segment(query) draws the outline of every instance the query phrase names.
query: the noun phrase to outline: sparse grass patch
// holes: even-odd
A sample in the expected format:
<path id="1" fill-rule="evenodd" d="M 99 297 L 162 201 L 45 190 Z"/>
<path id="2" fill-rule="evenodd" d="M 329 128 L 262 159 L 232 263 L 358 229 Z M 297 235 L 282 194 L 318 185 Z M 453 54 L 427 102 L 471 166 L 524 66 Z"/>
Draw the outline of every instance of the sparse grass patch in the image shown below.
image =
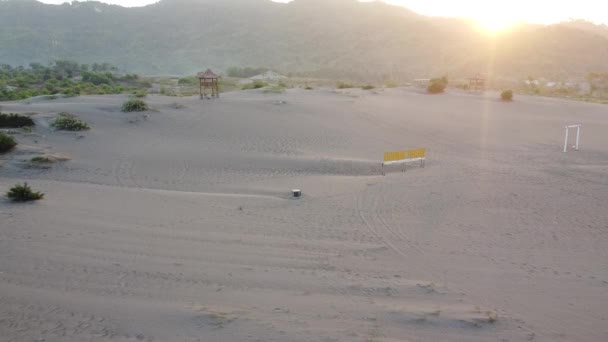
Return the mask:
<path id="1" fill-rule="evenodd" d="M 139 98 L 144 98 L 148 96 L 147 90 L 143 89 L 139 89 L 141 90 L 137 90 L 133 93 L 134 97 Z"/>
<path id="2" fill-rule="evenodd" d="M 139 99 L 129 99 L 129 100 L 122 104 L 122 111 L 125 112 L 138 112 L 145 111 L 149 109 L 148 105 L 143 100 Z"/>
<path id="3" fill-rule="evenodd" d="M 30 162 L 31 161 L 33 163 L 50 163 L 53 161 L 47 157 L 39 156 L 38 156 L 31 158 Z"/>
<path id="4" fill-rule="evenodd" d="M 501 94 L 501 99 L 508 102 L 513 100 L 513 91 L 511 90 L 504 90 Z"/>
<path id="5" fill-rule="evenodd" d="M 34 121 L 30 117 L 17 114 L 6 114 L 0 113 L 0 127 L 5 128 L 17 128 L 33 126 L 35 125 Z"/>
<path id="6" fill-rule="evenodd" d="M 84 121 L 71 114 L 67 113 L 60 113 L 57 118 L 53 121 L 52 126 L 59 130 L 72 131 L 78 131 L 87 130 L 91 127 Z"/>
<path id="7" fill-rule="evenodd" d="M 0 132 L 0 153 L 4 153 L 9 151 L 14 148 L 17 144 L 17 143 L 13 137 L 7 134 Z"/>
<path id="8" fill-rule="evenodd" d="M 366 90 L 370 90 L 375 89 L 375 86 L 368 84 L 369 85 L 365 85 L 361 87 L 361 89 Z"/>
<path id="9" fill-rule="evenodd" d="M 341 81 L 337 83 L 337 88 L 340 89 L 346 89 L 355 88 L 355 86 L 349 83 L 343 82 Z"/>
<path id="10" fill-rule="evenodd" d="M 13 201 L 18 202 L 23 202 L 41 200 L 44 196 L 44 194 L 40 192 L 36 192 L 32 190 L 30 186 L 26 183 L 22 184 L 18 184 L 11 188 L 7 193 L 7 197 Z"/>
<path id="11" fill-rule="evenodd" d="M 266 93 L 282 93 L 285 91 L 285 87 L 283 87 L 279 85 L 274 85 L 276 86 L 272 86 L 265 88 L 263 92 Z"/>
<path id="12" fill-rule="evenodd" d="M 265 82 L 260 80 L 257 80 L 253 82 L 248 84 L 243 85 L 242 90 L 259 89 L 267 86 L 269 85 Z"/>
<path id="13" fill-rule="evenodd" d="M 386 81 L 385 86 L 387 88 L 394 88 L 398 87 L 398 83 L 396 81 L 388 80 L 390 81 Z"/>

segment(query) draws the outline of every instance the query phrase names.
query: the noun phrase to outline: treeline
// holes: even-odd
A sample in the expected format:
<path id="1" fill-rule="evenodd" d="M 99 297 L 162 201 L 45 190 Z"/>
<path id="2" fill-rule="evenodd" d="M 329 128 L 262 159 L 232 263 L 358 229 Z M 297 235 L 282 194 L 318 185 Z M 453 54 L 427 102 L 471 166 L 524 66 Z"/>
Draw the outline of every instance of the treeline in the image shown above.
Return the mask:
<path id="1" fill-rule="evenodd" d="M 226 71 L 227 76 L 231 77 L 240 78 L 249 78 L 257 75 L 262 74 L 270 70 L 269 68 L 259 67 L 229 67 Z"/>
<path id="2" fill-rule="evenodd" d="M 72 61 L 58 60 L 47 66 L 37 63 L 31 63 L 28 68 L 21 66 L 14 67 L 6 64 L 0 65 L 0 101 L 9 101 L 25 99 L 36 96 L 61 94 L 68 96 L 99 94 L 117 94 L 135 91 L 139 89 L 151 87 L 151 82 L 141 78 L 136 74 L 119 75 L 117 68 L 107 63 L 81 64 Z"/>

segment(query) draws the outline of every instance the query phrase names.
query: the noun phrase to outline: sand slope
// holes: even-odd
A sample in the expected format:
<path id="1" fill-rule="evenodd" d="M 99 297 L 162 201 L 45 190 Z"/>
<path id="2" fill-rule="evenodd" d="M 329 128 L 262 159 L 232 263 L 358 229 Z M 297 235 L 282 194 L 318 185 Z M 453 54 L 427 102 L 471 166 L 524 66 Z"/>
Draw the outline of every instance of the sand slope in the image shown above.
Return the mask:
<path id="1" fill-rule="evenodd" d="M 194 98 L 148 97 L 155 110 L 138 115 L 119 112 L 124 96 L 92 96 L 25 103 L 3 103 L 2 112 L 34 112 L 38 126 L 32 133 L 15 135 L 21 144 L 15 152 L 1 157 L 0 191 L 4 192 L 14 183 L 25 180 L 48 195 L 44 201 L 23 205 L 0 202 L 0 330 L 3 341 L 544 341 L 598 341 L 607 340 L 608 256 L 608 120 L 606 106 L 521 96 L 512 103 L 501 103 L 495 93 L 486 97 L 455 92 L 433 97 L 406 88 L 375 91 L 291 90 L 284 94 L 264 94 L 259 91 L 229 93 L 217 101 L 204 103 Z M 379 162 L 385 150 L 427 147 L 430 155 L 425 168 L 414 167 L 380 176 Z M 52 132 L 47 121 L 61 111 L 73 112 L 90 123 L 93 129 L 83 133 Z M 583 123 L 582 151 L 561 154 L 562 127 L 570 123 Z M 44 167 L 29 167 L 29 157 L 42 154 L 66 156 L 71 159 Z M 305 195 L 301 200 L 289 199 L 288 190 L 301 187 Z"/>

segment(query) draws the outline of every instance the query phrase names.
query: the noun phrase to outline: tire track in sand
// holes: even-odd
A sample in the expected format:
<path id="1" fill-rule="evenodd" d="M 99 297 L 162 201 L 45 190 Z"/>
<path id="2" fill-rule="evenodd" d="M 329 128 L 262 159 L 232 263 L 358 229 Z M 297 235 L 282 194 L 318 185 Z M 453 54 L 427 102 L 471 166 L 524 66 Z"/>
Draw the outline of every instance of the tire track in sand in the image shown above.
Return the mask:
<path id="1" fill-rule="evenodd" d="M 407 254 L 405 253 L 392 242 L 390 237 L 381 229 L 377 229 L 376 225 L 370 222 L 364 213 L 365 211 L 362 205 L 365 198 L 364 194 L 357 196 L 356 204 L 357 208 L 357 212 L 360 218 L 368 230 L 394 252 L 403 257 L 407 257 Z M 386 227 L 383 228 L 386 229 Z"/>
<path id="2" fill-rule="evenodd" d="M 376 215 L 377 220 L 388 233 L 389 234 L 395 237 L 399 240 L 403 241 L 407 244 L 408 250 L 420 255 L 424 254 L 422 251 L 403 230 L 398 227 L 394 227 L 389 224 L 384 216 L 379 212 L 378 207 L 379 201 L 381 205 L 382 203 L 381 201 L 382 197 L 379 193 L 374 196 L 374 201 L 372 207 L 372 212 Z"/>

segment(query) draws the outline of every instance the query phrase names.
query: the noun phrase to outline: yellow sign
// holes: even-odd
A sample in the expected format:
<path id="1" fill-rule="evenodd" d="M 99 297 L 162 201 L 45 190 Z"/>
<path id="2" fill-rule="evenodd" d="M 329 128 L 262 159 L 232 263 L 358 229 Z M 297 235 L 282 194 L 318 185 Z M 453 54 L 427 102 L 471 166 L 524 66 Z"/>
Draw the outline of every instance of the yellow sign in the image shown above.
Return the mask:
<path id="1" fill-rule="evenodd" d="M 385 152 L 384 157 L 384 161 L 385 163 L 389 162 L 402 161 L 409 159 L 420 159 L 426 157 L 426 148 L 419 148 L 421 149 L 416 149 L 404 151 Z"/>
<path id="2" fill-rule="evenodd" d="M 406 151 L 396 151 L 394 152 L 386 152 L 384 155 L 384 162 L 390 162 L 394 161 L 405 160 L 406 158 Z"/>
<path id="3" fill-rule="evenodd" d="M 426 154 L 426 149 L 424 148 L 419 148 L 421 149 L 408 150 L 407 153 L 407 158 L 410 159 L 414 159 L 425 158 Z"/>

